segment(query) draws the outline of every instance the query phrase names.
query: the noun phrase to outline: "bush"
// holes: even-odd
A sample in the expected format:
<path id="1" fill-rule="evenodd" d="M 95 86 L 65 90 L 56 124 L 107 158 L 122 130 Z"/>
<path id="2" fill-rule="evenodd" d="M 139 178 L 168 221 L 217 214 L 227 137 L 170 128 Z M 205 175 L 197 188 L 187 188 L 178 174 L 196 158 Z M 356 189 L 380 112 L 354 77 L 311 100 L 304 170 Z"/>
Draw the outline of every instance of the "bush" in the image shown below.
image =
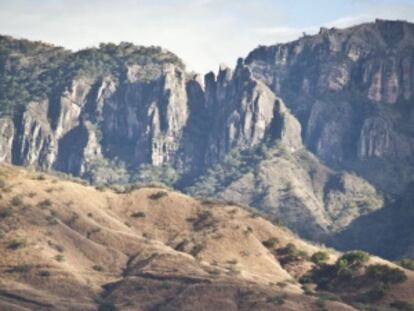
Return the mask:
<path id="1" fill-rule="evenodd" d="M 44 277 L 48 277 L 52 274 L 50 272 L 46 270 L 43 270 L 39 272 L 39 276 Z"/>
<path id="2" fill-rule="evenodd" d="M 91 268 L 93 268 L 93 270 L 101 272 L 105 270 L 104 269 L 101 265 L 95 265 Z"/>
<path id="3" fill-rule="evenodd" d="M 392 268 L 386 265 L 381 264 L 377 264 L 375 265 L 371 265 L 367 268 L 366 273 L 368 277 L 383 283 L 387 285 L 390 284 L 397 284 L 403 282 L 408 279 L 405 273 L 405 272 L 400 269 L 396 268 Z"/>
<path id="4" fill-rule="evenodd" d="M 43 209 L 45 209 L 51 206 L 52 204 L 51 200 L 47 199 L 44 200 L 38 203 L 38 206 Z"/>
<path id="5" fill-rule="evenodd" d="M 136 212 L 132 214 L 131 213 L 131 217 L 136 218 L 145 218 L 146 216 L 147 215 L 143 212 Z"/>
<path id="6" fill-rule="evenodd" d="M 36 176 L 35 179 L 38 180 L 42 180 L 40 181 L 46 180 L 46 177 L 42 174 L 40 174 Z"/>
<path id="7" fill-rule="evenodd" d="M 398 261 L 396 261 L 396 265 L 397 264 L 406 269 L 414 271 L 414 261 L 413 259 L 405 258 L 407 259 L 402 259 Z"/>
<path id="8" fill-rule="evenodd" d="M 154 200 L 158 200 L 162 198 L 163 197 L 167 196 L 169 194 L 165 191 L 159 191 L 157 192 L 152 194 L 148 196 L 149 199 Z"/>
<path id="9" fill-rule="evenodd" d="M 300 280 L 302 284 L 310 283 L 315 282 L 318 286 L 318 288 L 327 290 L 331 289 L 331 284 L 338 279 L 338 269 L 336 265 L 329 265 L 325 264 L 317 267 L 303 276 Z"/>
<path id="10" fill-rule="evenodd" d="M 188 244 L 190 242 L 186 239 L 183 240 L 179 243 L 176 245 L 175 250 L 180 251 L 181 251 L 181 252 L 185 250 L 185 248 Z"/>
<path id="11" fill-rule="evenodd" d="M 310 259 L 311 259 L 312 262 L 319 266 L 325 263 L 329 259 L 329 255 L 325 252 L 321 251 L 318 251 L 313 254 Z"/>
<path id="12" fill-rule="evenodd" d="M 414 305 L 404 301 L 395 301 L 389 305 L 392 307 L 398 310 L 405 311 L 414 311 Z"/>
<path id="13" fill-rule="evenodd" d="M 199 244 L 195 244 L 197 245 L 194 245 L 190 253 L 191 253 L 191 255 L 195 257 L 204 249 L 203 245 Z"/>
<path id="14" fill-rule="evenodd" d="M 305 252 L 297 249 L 295 245 L 291 243 L 290 243 L 286 245 L 286 247 L 279 250 L 278 251 L 282 256 L 281 261 L 282 265 L 297 261 L 308 260 L 309 258 L 308 254 Z"/>
<path id="15" fill-rule="evenodd" d="M 10 268 L 6 270 L 6 272 L 13 273 L 26 273 L 30 272 L 30 270 L 34 267 L 31 265 L 24 264 L 22 265 L 17 265 Z"/>
<path id="16" fill-rule="evenodd" d="M 358 300 L 365 303 L 373 303 L 383 298 L 384 297 L 387 290 L 387 287 L 382 284 L 378 284 L 380 285 L 377 285 L 372 288 L 365 293 L 361 295 L 360 295 Z"/>
<path id="17" fill-rule="evenodd" d="M 26 247 L 27 245 L 27 241 L 24 239 L 17 239 L 10 241 L 8 244 L 8 248 L 12 250 L 15 250 Z"/>
<path id="18" fill-rule="evenodd" d="M 116 306 L 113 303 L 109 302 L 102 302 L 99 304 L 98 311 L 116 311 L 118 310 Z"/>
<path id="19" fill-rule="evenodd" d="M 279 240 L 277 238 L 273 237 L 271 238 L 270 238 L 264 241 L 262 241 L 262 244 L 267 248 L 272 248 L 279 243 Z"/>
<path id="20" fill-rule="evenodd" d="M 13 212 L 13 209 L 9 207 L 8 208 L 4 208 L 0 210 L 0 218 L 2 218 L 3 219 L 11 216 Z"/>
<path id="21" fill-rule="evenodd" d="M 208 228 L 214 225 L 215 221 L 216 221 L 213 216 L 213 214 L 209 211 L 205 211 L 199 214 L 198 214 L 197 218 L 190 218 L 187 220 L 192 221 L 192 223 L 193 229 L 196 231 L 200 231 L 200 230 Z"/>
<path id="22" fill-rule="evenodd" d="M 59 254 L 54 257 L 56 261 L 61 262 L 62 262 L 66 259 L 65 258 L 63 255 Z"/>
<path id="23" fill-rule="evenodd" d="M 368 253 L 361 251 L 351 251 L 346 253 L 339 258 L 337 262 L 338 267 L 346 269 L 347 268 L 355 268 L 359 267 L 364 263 L 366 263 L 369 259 L 370 258 Z"/>
<path id="24" fill-rule="evenodd" d="M 17 207 L 23 205 L 23 196 L 21 195 L 17 195 L 15 196 L 11 199 L 11 203 L 12 205 Z"/>
<path id="25" fill-rule="evenodd" d="M 155 184 L 160 183 L 164 185 L 171 186 L 178 180 L 180 176 L 178 172 L 172 167 L 167 165 L 159 166 L 146 165 L 142 165 L 134 176 L 132 176 L 132 181 L 141 184 Z"/>

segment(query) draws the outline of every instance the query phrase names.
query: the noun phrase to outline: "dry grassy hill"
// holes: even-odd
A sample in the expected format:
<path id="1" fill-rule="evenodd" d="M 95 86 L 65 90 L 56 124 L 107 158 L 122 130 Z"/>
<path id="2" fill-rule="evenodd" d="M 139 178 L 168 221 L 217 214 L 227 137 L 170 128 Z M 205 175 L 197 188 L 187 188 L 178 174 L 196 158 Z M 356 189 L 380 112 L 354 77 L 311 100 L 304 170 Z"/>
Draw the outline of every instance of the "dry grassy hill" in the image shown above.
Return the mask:
<path id="1" fill-rule="evenodd" d="M 394 269 L 392 264 L 373 257 L 355 269 L 351 278 L 336 277 L 328 282 L 331 288 L 327 290 L 316 279 L 304 281 L 314 271 L 323 272 L 321 267 L 336 267 L 340 254 L 302 241 L 285 228 L 273 224 L 251 210 L 228 204 L 195 200 L 183 194 L 156 187 L 146 187 L 119 193 L 109 189 L 97 189 L 72 181 L 8 166 L 0 166 L 0 310 L 14 311 L 33 310 L 212 310 L 347 310 L 374 305 L 379 310 L 383 307 L 409 307 L 414 301 L 414 272 L 400 270 L 407 278 L 388 283 L 381 296 L 369 302 L 361 300 L 358 295 L 371 288 L 363 271 L 367 265 L 383 263 Z M 329 256 L 316 266 L 314 254 L 322 251 Z M 361 304 L 351 307 L 353 299 Z"/>

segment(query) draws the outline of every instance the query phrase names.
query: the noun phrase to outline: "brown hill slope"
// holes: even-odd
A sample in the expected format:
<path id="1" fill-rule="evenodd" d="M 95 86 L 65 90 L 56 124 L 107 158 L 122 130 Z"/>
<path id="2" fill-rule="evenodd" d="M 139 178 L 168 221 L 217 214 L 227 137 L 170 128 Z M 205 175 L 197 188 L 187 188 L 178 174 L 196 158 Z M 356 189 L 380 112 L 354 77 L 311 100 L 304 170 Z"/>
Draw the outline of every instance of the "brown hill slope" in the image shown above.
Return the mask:
<path id="1" fill-rule="evenodd" d="M 310 285 L 302 286 L 297 280 L 315 266 L 307 257 L 322 249 L 299 239 L 287 230 L 271 223 L 250 210 L 227 204 L 197 201 L 185 195 L 156 187 L 140 188 L 123 193 L 93 188 L 74 182 L 1 165 L 0 235 L 0 310 L 323 310 L 354 310 L 351 306 L 337 300 L 349 301 L 355 294 L 349 287 L 366 289 L 359 274 L 355 276 L 360 282 L 355 285 L 350 279 L 340 282 L 342 288 L 347 288 L 348 296 L 333 294 L 327 298 L 319 290 L 315 292 Z M 400 300 L 408 301 L 414 297 L 414 275 L 406 270 L 407 279 L 396 287 L 391 287 L 375 302 L 378 307 Z M 329 255 L 328 263 L 336 261 L 339 254 L 331 250 L 326 250 Z M 372 258 L 369 263 L 379 263 L 379 259 Z"/>

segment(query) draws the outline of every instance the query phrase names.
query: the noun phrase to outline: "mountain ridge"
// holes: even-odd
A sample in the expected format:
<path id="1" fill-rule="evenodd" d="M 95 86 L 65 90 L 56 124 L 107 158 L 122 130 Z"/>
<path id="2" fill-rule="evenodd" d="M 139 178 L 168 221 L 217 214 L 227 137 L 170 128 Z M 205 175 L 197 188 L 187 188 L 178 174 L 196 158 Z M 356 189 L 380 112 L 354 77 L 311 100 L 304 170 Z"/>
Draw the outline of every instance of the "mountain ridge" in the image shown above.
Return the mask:
<path id="1" fill-rule="evenodd" d="M 85 178 L 98 185 L 138 182 L 165 182 L 182 190 L 250 205 L 282 219 L 288 227 L 305 237 L 319 241 L 341 241 L 331 238 L 362 217 L 393 204 L 411 182 L 414 170 L 413 130 L 411 126 L 414 116 L 412 102 L 414 83 L 414 25 L 406 22 L 378 20 L 346 29 L 322 29 L 318 35 L 304 37 L 289 43 L 255 49 L 244 59 L 239 59 L 235 70 L 222 66 L 217 74 L 209 73 L 202 78 L 196 74 L 187 72 L 182 61 L 172 53 L 157 47 L 145 48 L 128 43 L 118 45 L 103 44 L 98 47 L 72 53 L 56 47 L 1 37 L 7 44 L 0 45 L 0 99 L 2 110 L 0 121 L 0 157 L 5 162 L 48 170 L 54 169 Z M 7 48 L 12 43 L 17 52 Z"/>

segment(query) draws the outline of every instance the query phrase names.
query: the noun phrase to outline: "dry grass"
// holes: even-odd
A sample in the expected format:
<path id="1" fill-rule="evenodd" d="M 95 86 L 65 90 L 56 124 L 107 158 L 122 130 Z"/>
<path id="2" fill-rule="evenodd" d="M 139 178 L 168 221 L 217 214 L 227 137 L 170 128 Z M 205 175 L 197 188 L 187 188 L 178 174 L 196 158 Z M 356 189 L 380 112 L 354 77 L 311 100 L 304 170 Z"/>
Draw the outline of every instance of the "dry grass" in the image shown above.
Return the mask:
<path id="1" fill-rule="evenodd" d="M 293 271 L 307 271 L 313 267 L 310 262 L 300 262 L 286 270 L 280 264 L 273 248 L 282 248 L 292 242 L 300 251 L 312 254 L 321 249 L 299 239 L 285 228 L 277 226 L 260 217 L 252 217 L 251 210 L 224 203 L 208 204 L 169 190 L 155 187 L 138 189 L 125 193 L 117 193 L 109 189 L 103 191 L 67 180 L 59 180 L 46 174 L 41 175 L 2 165 L 1 172 L 7 175 L 7 184 L 14 185 L 9 192 L 3 193 L 0 204 L 7 204 L 21 193 L 36 193 L 22 198 L 26 208 L 19 204 L 13 208 L 20 210 L 0 219 L 0 227 L 3 237 L 0 241 L 0 309 L 15 310 L 33 309 L 43 305 L 51 305 L 53 310 L 97 310 L 97 301 L 104 303 L 114 303 L 122 310 L 147 310 L 163 302 L 166 297 L 175 297 L 174 291 L 187 290 L 189 295 L 177 296 L 170 304 L 180 310 L 187 310 L 194 302 L 205 303 L 206 310 L 233 309 L 232 305 L 239 303 L 246 307 L 256 299 L 263 310 L 274 310 L 275 304 L 282 310 L 318 310 L 317 299 L 304 295 L 300 284 L 295 280 Z M 399 291 L 392 292 L 393 297 L 385 299 L 403 300 L 414 298 L 414 286 L 409 288 L 402 284 Z M 329 302 L 333 310 L 353 310 L 346 306 Z M 237 293 L 244 290 L 250 291 L 251 295 L 239 301 Z M 57 184 L 60 191 L 46 191 Z M 410 276 L 406 284 L 413 285 L 414 279 Z M 283 297 L 284 304 L 280 305 L 280 299 L 270 299 L 276 297 Z M 120 281 L 116 287 L 107 284 Z M 332 261 L 337 256 L 332 253 Z"/>

